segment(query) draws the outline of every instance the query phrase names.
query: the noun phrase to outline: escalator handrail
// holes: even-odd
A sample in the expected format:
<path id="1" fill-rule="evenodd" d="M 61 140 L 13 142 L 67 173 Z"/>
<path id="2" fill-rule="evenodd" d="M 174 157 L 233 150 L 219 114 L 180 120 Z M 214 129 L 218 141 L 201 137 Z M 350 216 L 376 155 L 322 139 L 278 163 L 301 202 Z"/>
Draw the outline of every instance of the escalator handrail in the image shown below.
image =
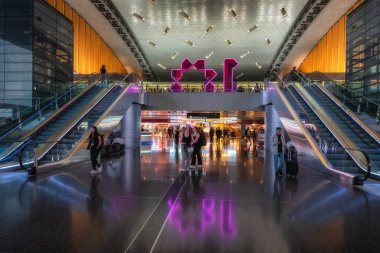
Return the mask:
<path id="1" fill-rule="evenodd" d="M 339 147 L 339 149 L 343 149 L 349 151 L 354 151 L 361 152 L 365 158 L 366 160 L 367 166 L 367 170 L 365 174 L 365 177 L 360 179 L 363 181 L 367 180 L 371 175 L 372 165 L 368 155 L 364 150 L 357 149 L 353 149 L 341 147 Z"/>
<path id="2" fill-rule="evenodd" d="M 326 93 L 329 91 L 324 91 L 323 87 L 321 87 L 317 84 L 314 84 L 317 88 L 321 90 L 321 92 L 331 99 L 334 104 L 341 108 L 344 113 L 351 119 L 365 132 L 370 136 L 371 136 L 374 141 L 378 144 L 380 145 L 380 139 L 378 135 L 376 133 L 366 126 L 366 124 L 361 121 L 351 110 L 343 110 L 341 105 L 330 96 L 330 94 Z M 350 125 L 349 127 L 353 130 L 353 129 Z"/>
<path id="3" fill-rule="evenodd" d="M 71 88 L 67 89 L 66 89 L 60 93 L 50 97 L 46 98 L 39 103 L 44 103 L 51 100 L 56 98 L 59 96 L 63 95 L 63 94 L 68 92 L 73 88 L 80 83 L 82 83 L 86 81 L 85 79 L 80 79 L 82 80 L 78 80 L 71 83 L 73 84 L 69 86 Z M 41 97 L 34 97 L 36 98 L 28 99 L 22 99 L 22 100 L 31 101 L 39 99 Z M 20 104 L 16 104 L 13 106 L 22 106 L 28 102 L 25 102 Z M 0 114 L 3 112 L 5 112 L 9 109 L 0 109 Z M 6 101 L 15 100 L 19 100 L 21 99 L 5 99 Z M 35 111 L 42 110 L 43 109 L 39 109 Z"/>
<path id="4" fill-rule="evenodd" d="M 95 103 L 84 112 L 80 118 L 73 123 L 72 123 L 70 127 L 68 127 L 68 130 L 63 133 L 58 139 L 58 141 L 62 140 L 66 134 L 72 130 L 73 128 L 74 127 L 86 117 L 89 112 L 105 98 L 113 89 L 119 85 L 120 84 L 115 82 L 112 86 L 104 95 L 100 97 L 96 103 Z M 47 147 L 43 153 L 39 155 L 38 160 L 42 159 L 54 146 L 54 145 L 49 146 L 51 147 Z"/>
<path id="5" fill-rule="evenodd" d="M 14 131 L 18 129 L 23 125 L 31 120 L 36 116 L 40 114 L 39 113 L 47 108 L 53 104 L 58 100 L 69 93 L 74 88 L 80 83 L 85 82 L 82 80 L 78 81 L 76 81 L 75 85 L 74 85 L 69 89 L 61 94 L 57 95 L 58 97 L 55 96 L 56 98 L 48 104 L 38 110 L 32 115 L 25 120 L 23 121 L 13 128 L 6 133 L 1 136 L 0 137 L 0 141 Z M 111 73 L 106 77 L 106 81 L 107 80 L 116 73 Z M 97 80 L 93 85 L 95 86 L 101 82 L 101 80 Z"/>
<path id="6" fill-rule="evenodd" d="M 313 124 L 317 132 L 321 139 L 322 141 L 322 133 L 321 131 L 315 122 L 305 110 L 293 93 L 287 86 L 286 88 L 287 90 L 297 104 L 298 106 L 307 117 L 309 121 Z M 325 156 L 322 150 L 320 150 L 322 155 L 326 158 L 326 162 L 333 168 L 334 167 L 328 160 Z M 281 78 L 278 77 L 279 79 L 283 84 L 284 85 L 288 86 L 292 86 L 292 84 L 286 85 Z M 318 144 L 314 139 L 313 136 L 311 139 L 313 140 L 316 146 L 320 148 Z M 294 108 L 292 109 L 296 111 L 296 112 L 299 111 Z M 301 120 L 300 118 L 300 122 L 302 122 Z M 299 117 L 298 113 L 297 116 Z M 308 131 L 307 128 L 306 131 Z M 310 132 L 309 134 L 311 135 Z M 282 90 L 281 92 L 283 92 Z"/>
<path id="7" fill-rule="evenodd" d="M 315 71 L 307 75 L 309 76 L 315 73 L 321 74 L 323 76 L 331 83 L 343 89 L 348 91 L 353 94 L 357 95 L 358 97 L 357 99 L 361 98 L 368 102 L 373 104 L 379 107 L 380 103 L 377 103 L 369 98 L 365 96 L 363 96 L 356 92 L 351 89 L 350 88 L 343 85 L 337 83 L 329 77 L 323 73 L 319 71 Z M 349 98 L 343 94 L 339 94 L 345 98 L 352 100 L 354 99 Z M 306 78 L 310 79 L 309 77 Z"/>
<path id="8" fill-rule="evenodd" d="M 2 140 L 10 134 L 17 129 L 18 129 L 23 125 L 36 117 L 39 113 L 52 105 L 58 100 L 72 91 L 72 89 L 76 88 L 77 85 L 83 81 L 78 81 L 75 85 L 71 86 L 71 88 L 64 92 L 55 96 L 51 97 L 44 101 L 49 101 L 47 100 L 55 98 L 54 100 L 50 102 L 42 108 L 39 109 L 34 113 L 26 119 L 24 120 L 13 128 L 1 136 L 0 137 L 0 141 Z"/>

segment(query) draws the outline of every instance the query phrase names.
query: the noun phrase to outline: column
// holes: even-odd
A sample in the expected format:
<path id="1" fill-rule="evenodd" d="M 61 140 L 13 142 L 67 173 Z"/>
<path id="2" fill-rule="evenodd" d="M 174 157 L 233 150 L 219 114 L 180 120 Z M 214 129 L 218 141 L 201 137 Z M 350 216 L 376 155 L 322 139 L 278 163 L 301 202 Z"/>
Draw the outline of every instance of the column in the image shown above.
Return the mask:
<path id="1" fill-rule="evenodd" d="M 282 129 L 282 133 L 285 137 L 285 132 L 281 121 L 279 116 L 277 112 L 272 104 L 269 104 L 265 106 L 265 148 L 266 150 L 270 150 L 270 139 L 275 132 L 275 131 L 277 127 L 281 127 Z"/>
<path id="2" fill-rule="evenodd" d="M 140 148 L 140 142 L 141 134 L 140 136 L 141 114 L 141 105 L 139 104 L 133 103 L 128 109 L 125 113 L 121 121 L 121 125 L 122 137 L 124 139 L 126 148 Z"/>

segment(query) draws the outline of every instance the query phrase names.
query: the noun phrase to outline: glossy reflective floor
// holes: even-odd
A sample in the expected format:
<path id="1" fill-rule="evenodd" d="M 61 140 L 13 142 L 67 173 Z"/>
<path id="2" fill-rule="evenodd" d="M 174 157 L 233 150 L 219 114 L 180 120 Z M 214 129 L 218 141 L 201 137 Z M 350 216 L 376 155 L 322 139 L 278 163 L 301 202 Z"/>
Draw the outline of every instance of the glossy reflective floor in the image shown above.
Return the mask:
<path id="1" fill-rule="evenodd" d="M 179 172 L 181 154 L 171 142 L 157 140 L 150 150 L 145 148 L 140 151 L 127 150 L 125 155 L 105 162 L 103 174 L 91 177 L 89 163 L 84 163 L 47 174 L 39 175 L 36 180 L 27 180 L 24 173 L 10 173 L 0 174 L 0 252 L 235 252 L 379 252 L 380 224 L 380 186 L 370 183 L 361 189 L 348 187 L 332 180 L 314 168 L 318 163 L 305 157 L 300 157 L 300 172 L 297 180 L 286 179 L 276 180 L 273 174 L 271 155 L 260 149 L 245 155 L 241 150 L 239 140 L 233 140 L 219 145 L 213 144 L 204 148 L 206 174 L 200 177 L 191 177 Z"/>

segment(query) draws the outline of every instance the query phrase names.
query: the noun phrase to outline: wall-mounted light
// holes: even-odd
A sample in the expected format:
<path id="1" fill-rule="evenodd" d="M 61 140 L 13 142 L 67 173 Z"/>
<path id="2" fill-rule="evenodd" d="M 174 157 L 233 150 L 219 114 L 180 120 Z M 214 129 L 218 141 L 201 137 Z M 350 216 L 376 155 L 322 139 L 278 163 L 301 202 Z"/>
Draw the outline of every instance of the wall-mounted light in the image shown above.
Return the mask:
<path id="1" fill-rule="evenodd" d="M 177 52 L 175 52 L 171 57 L 173 60 L 177 57 L 179 53 Z"/>
<path id="2" fill-rule="evenodd" d="M 246 57 L 250 52 L 251 51 L 248 51 L 246 52 L 242 55 L 239 57 L 242 59 Z"/>
<path id="3" fill-rule="evenodd" d="M 188 20 L 190 20 L 190 16 L 185 12 L 182 10 L 179 11 L 179 12 L 182 16 Z"/>
<path id="4" fill-rule="evenodd" d="M 206 35 L 212 31 L 214 27 L 214 25 L 213 27 L 212 25 L 208 27 L 205 32 Z"/>
<path id="5" fill-rule="evenodd" d="M 232 46 L 232 42 L 230 40 L 226 39 L 225 40 L 225 41 L 228 46 Z"/>
<path id="6" fill-rule="evenodd" d="M 157 48 L 159 46 L 157 44 L 149 40 L 147 41 L 149 45 L 150 44 L 152 46 Z"/>
<path id="7" fill-rule="evenodd" d="M 236 79 L 242 78 L 241 77 L 245 74 L 243 73 L 242 73 L 238 75 L 237 74 Z"/>
<path id="8" fill-rule="evenodd" d="M 259 26 L 257 23 L 256 25 L 255 25 L 248 30 L 248 33 L 250 33 L 256 30 Z"/>
<path id="9" fill-rule="evenodd" d="M 261 69 L 262 67 L 260 63 L 258 62 L 255 63 L 258 69 Z"/>
<path id="10" fill-rule="evenodd" d="M 270 40 L 268 39 L 266 39 L 266 43 L 269 45 L 271 45 L 272 44 Z"/>
<path id="11" fill-rule="evenodd" d="M 206 59 L 210 58 L 214 53 L 212 50 L 208 55 L 205 56 Z"/>
<path id="12" fill-rule="evenodd" d="M 281 9 L 281 13 L 283 17 L 286 17 L 288 15 L 284 7 L 282 8 Z"/>
<path id="13" fill-rule="evenodd" d="M 144 21 L 144 17 L 135 12 L 132 12 L 132 15 L 142 21 Z"/>
<path id="14" fill-rule="evenodd" d="M 166 70 L 167 68 L 161 64 L 160 63 L 156 64 L 163 69 Z"/>
<path id="15" fill-rule="evenodd" d="M 238 16 L 236 12 L 232 9 L 231 8 L 230 12 L 232 16 L 236 19 Z"/>
<path id="16" fill-rule="evenodd" d="M 194 47 L 195 47 L 194 43 L 190 42 L 192 41 L 186 40 L 186 42 L 189 46 Z"/>
<path id="17" fill-rule="evenodd" d="M 170 30 L 170 28 L 168 27 L 166 27 L 163 32 L 164 35 L 167 35 Z"/>

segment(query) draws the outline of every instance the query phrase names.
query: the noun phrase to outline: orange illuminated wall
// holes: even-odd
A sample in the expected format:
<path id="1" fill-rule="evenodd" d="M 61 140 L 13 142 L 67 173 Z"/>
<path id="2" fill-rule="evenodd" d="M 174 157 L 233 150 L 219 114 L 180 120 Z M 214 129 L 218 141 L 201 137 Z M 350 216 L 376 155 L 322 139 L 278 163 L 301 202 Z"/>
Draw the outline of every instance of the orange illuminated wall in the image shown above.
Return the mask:
<path id="1" fill-rule="evenodd" d="M 74 72 L 81 74 L 90 74 L 95 72 L 98 73 L 102 65 L 106 65 L 107 72 L 127 73 L 127 71 L 116 55 L 92 27 L 67 3 L 63 0 L 45 0 L 48 3 L 73 22 L 74 30 L 74 41 L 73 64 Z"/>
<path id="2" fill-rule="evenodd" d="M 328 73 L 341 73 L 346 72 L 346 20 L 349 13 L 350 13 L 363 3 L 366 0 L 359 0 L 355 5 L 351 7 L 349 11 L 336 23 L 334 25 L 323 37 L 312 50 L 300 66 L 298 69 L 305 73 L 311 73 L 317 71 Z"/>

